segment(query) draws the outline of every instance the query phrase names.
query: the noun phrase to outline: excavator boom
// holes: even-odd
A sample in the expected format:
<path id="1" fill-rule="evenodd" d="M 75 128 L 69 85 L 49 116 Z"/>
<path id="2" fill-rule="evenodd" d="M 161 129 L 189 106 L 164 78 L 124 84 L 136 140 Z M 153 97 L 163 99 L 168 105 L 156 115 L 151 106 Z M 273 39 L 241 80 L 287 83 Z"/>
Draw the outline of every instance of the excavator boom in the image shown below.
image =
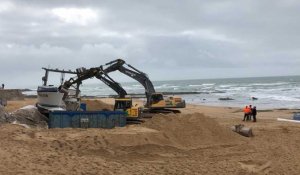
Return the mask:
<path id="1" fill-rule="evenodd" d="M 119 98 L 125 98 L 125 97 L 127 94 L 127 92 L 121 87 L 119 83 L 116 82 L 109 76 L 108 75 L 101 72 L 100 72 L 96 74 L 95 77 L 100 80 L 112 89 L 118 94 Z"/>
<path id="2" fill-rule="evenodd" d="M 134 79 L 140 83 L 145 89 L 145 93 L 147 101 L 146 106 L 150 106 L 150 99 L 153 93 L 154 95 L 155 91 L 154 87 L 152 83 L 146 74 L 132 66 L 128 64 L 123 60 L 122 59 L 118 59 L 116 60 L 115 60 L 105 64 L 107 66 L 109 66 L 102 70 L 107 74 L 111 72 L 117 71 L 117 70 L 126 75 Z M 127 65 L 127 67 L 123 66 L 126 65 Z M 130 68 L 127 68 L 128 67 Z"/>
<path id="3" fill-rule="evenodd" d="M 115 60 L 105 64 L 105 66 L 108 66 L 102 71 L 106 74 L 117 70 L 126 75 L 134 79 L 140 83 L 144 88 L 147 101 L 145 107 L 154 109 L 154 108 L 158 109 L 171 108 L 184 108 L 185 106 L 185 101 L 183 100 L 179 97 L 170 97 L 166 99 L 165 100 L 162 93 L 156 93 L 153 85 L 148 76 L 143 72 L 128 64 L 123 60 L 122 59 L 118 59 L 116 60 Z"/>

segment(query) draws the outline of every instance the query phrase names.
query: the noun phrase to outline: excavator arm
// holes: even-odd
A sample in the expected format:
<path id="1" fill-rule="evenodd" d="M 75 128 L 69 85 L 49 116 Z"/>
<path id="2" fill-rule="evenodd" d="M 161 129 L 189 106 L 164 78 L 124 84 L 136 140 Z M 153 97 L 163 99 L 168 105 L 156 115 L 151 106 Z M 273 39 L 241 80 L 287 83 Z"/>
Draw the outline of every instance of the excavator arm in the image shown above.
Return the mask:
<path id="1" fill-rule="evenodd" d="M 105 64 L 107 66 L 109 66 L 102 70 L 106 74 L 111 73 L 109 72 L 117 71 L 117 70 L 126 75 L 134 79 L 140 83 L 145 89 L 145 93 L 147 100 L 147 107 L 150 103 L 150 99 L 152 94 L 156 92 L 152 83 L 146 74 L 140 71 L 134 67 L 128 64 L 123 60 L 122 59 L 118 59 L 116 60 L 115 60 Z M 126 67 L 124 66 L 125 64 L 126 66 Z"/>
<path id="2" fill-rule="evenodd" d="M 100 80 L 115 91 L 119 96 L 119 98 L 124 98 L 127 94 L 127 92 L 121 87 L 119 83 L 116 82 L 109 76 L 104 72 L 102 66 L 98 67 L 88 69 L 82 68 L 78 68 L 76 71 L 78 76 L 70 78 L 69 80 L 64 82 L 64 84 L 60 87 L 61 91 L 65 91 L 69 89 L 72 85 L 76 85 L 79 86 L 84 80 L 95 77 Z"/>
<path id="3" fill-rule="evenodd" d="M 80 68 L 76 69 L 76 72 L 77 76 L 75 77 L 70 78 L 69 80 L 64 82 L 59 88 L 60 92 L 64 93 L 64 95 L 63 99 L 66 99 L 68 95 L 69 88 L 74 85 L 76 85 L 77 86 L 76 91 L 76 96 L 78 96 L 79 92 L 79 86 L 83 83 L 81 82 L 87 79 L 92 78 L 99 72 L 100 68 L 96 67 L 97 68 L 84 69 L 86 68 Z"/>
<path id="4" fill-rule="evenodd" d="M 73 85 L 76 84 L 81 84 L 82 82 L 83 81 L 87 79 L 92 78 L 98 73 L 100 69 L 98 68 L 84 69 L 86 68 L 79 68 L 76 70 L 77 76 L 75 77 L 70 78 L 67 82 L 66 80 L 62 86 L 63 88 L 68 89 Z"/>
<path id="5" fill-rule="evenodd" d="M 119 96 L 119 98 L 125 98 L 125 97 L 127 94 L 127 92 L 121 87 L 119 83 L 115 82 L 111 77 L 106 74 L 105 74 L 102 72 L 98 72 L 95 76 L 96 78 L 100 80 L 116 92 Z"/>

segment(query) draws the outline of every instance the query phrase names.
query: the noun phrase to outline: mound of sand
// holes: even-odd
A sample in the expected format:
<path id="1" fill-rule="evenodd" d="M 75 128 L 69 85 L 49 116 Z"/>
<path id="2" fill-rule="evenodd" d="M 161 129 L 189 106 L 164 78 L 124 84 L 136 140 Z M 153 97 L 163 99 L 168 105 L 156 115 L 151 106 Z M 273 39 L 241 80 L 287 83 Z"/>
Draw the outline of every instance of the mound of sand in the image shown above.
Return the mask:
<path id="1" fill-rule="evenodd" d="M 114 108 L 114 106 L 110 104 L 105 103 L 100 100 L 94 99 L 96 100 L 91 99 L 93 100 L 82 100 L 82 102 L 87 104 L 87 111 L 92 111 L 105 110 L 112 111 Z"/>
<path id="2" fill-rule="evenodd" d="M 90 137 L 102 137 L 101 144 L 97 147 L 104 147 L 110 150 L 114 150 L 115 153 L 124 154 L 121 152 L 134 152 L 138 151 L 143 152 L 147 152 L 150 154 L 160 154 L 160 153 L 170 149 L 183 150 L 212 147 L 218 145 L 236 145 L 246 140 L 243 137 L 234 132 L 229 128 L 219 125 L 215 120 L 198 113 L 197 114 L 185 115 L 177 115 L 173 114 L 165 115 L 155 115 L 152 119 L 146 120 L 146 122 L 140 125 L 130 125 L 126 127 L 112 130 L 107 130 L 105 132 L 92 132 L 92 130 L 88 131 Z M 95 142 L 90 143 L 87 141 L 81 147 L 89 150 Z M 80 140 L 80 135 L 76 134 L 76 140 Z"/>
<path id="3" fill-rule="evenodd" d="M 171 114 L 167 115 L 156 115 L 150 120 L 145 123 L 144 122 L 144 126 L 161 132 L 164 137 L 168 139 L 173 145 L 177 145 L 179 149 L 180 148 L 195 148 L 208 145 L 213 146 L 211 145 L 230 144 L 234 144 L 241 141 L 241 137 L 231 131 L 230 128 L 226 128 L 220 125 L 213 119 L 205 116 L 199 113 L 194 114 L 180 115 Z"/>

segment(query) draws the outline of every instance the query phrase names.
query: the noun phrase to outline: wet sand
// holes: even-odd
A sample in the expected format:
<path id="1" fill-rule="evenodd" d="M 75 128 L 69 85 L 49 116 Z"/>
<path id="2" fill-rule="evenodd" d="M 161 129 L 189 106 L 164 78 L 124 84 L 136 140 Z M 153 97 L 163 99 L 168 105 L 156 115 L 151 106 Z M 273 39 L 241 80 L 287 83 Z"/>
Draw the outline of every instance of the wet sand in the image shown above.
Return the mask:
<path id="1" fill-rule="evenodd" d="M 243 116 L 241 108 L 216 107 L 189 105 L 183 110 L 181 114 L 157 115 L 150 119 L 145 119 L 145 122 L 139 125 L 129 125 L 125 127 L 108 130 L 104 129 L 27 129 L 20 126 L 8 124 L 0 125 L 0 174 L 299 174 L 300 152 L 300 124 L 281 122 L 276 121 L 277 117 L 290 118 L 296 110 L 280 110 L 258 111 L 257 123 L 241 121 Z M 248 138 L 241 136 L 231 131 L 230 127 L 236 124 L 242 124 L 253 129 L 254 137 Z M 35 103 L 35 99 L 27 99 L 23 101 L 9 101 L 6 110 L 10 112 L 23 106 Z M 91 106 L 104 103 L 113 103 L 112 99 L 105 99 L 101 101 L 89 101 Z"/>

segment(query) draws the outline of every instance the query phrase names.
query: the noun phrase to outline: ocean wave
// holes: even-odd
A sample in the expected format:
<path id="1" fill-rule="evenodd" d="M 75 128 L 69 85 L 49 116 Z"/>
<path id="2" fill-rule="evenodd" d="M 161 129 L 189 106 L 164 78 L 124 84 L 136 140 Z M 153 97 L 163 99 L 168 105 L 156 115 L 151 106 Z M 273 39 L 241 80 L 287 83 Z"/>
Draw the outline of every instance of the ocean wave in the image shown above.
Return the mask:
<path id="1" fill-rule="evenodd" d="M 123 86 L 124 89 L 129 90 L 141 90 L 145 88 L 141 86 L 141 87 L 134 86 L 136 87 L 128 86 Z"/>
<path id="2" fill-rule="evenodd" d="M 227 91 L 248 91 L 249 89 L 250 88 L 246 87 L 240 86 L 242 87 L 232 87 L 227 89 Z"/>
<path id="3" fill-rule="evenodd" d="M 294 97 L 279 95 L 264 94 L 261 94 L 256 96 L 258 99 L 267 99 L 271 100 L 284 101 L 295 102 L 299 102 L 300 100 L 300 99 L 296 98 L 298 97 Z"/>
<path id="4" fill-rule="evenodd" d="M 173 85 L 168 85 L 164 84 L 166 85 L 156 86 L 153 88 L 158 89 L 163 89 L 174 88 L 178 88 L 181 86 Z"/>
<path id="5" fill-rule="evenodd" d="M 300 102 L 300 99 L 298 99 L 294 97 L 279 96 L 276 96 L 272 98 L 276 99 L 274 100 L 285 101 Z"/>
<path id="6" fill-rule="evenodd" d="M 282 91 L 286 92 L 287 91 L 292 91 L 297 89 L 279 89 Z"/>
<path id="7" fill-rule="evenodd" d="M 240 85 L 234 84 L 228 84 L 226 85 L 222 84 L 224 85 L 219 85 L 218 88 L 226 88 L 239 86 Z"/>
<path id="8" fill-rule="evenodd" d="M 213 86 L 216 84 L 214 83 L 204 83 L 202 84 L 191 84 L 187 86 L 191 87 L 195 87 L 208 86 Z"/>
<path id="9" fill-rule="evenodd" d="M 256 83 L 245 85 L 248 86 L 271 86 L 286 85 L 291 83 L 289 82 L 277 82 L 273 83 Z"/>
<path id="10" fill-rule="evenodd" d="M 200 85 L 187 85 L 190 87 L 197 87 L 204 86 L 202 84 Z"/>

